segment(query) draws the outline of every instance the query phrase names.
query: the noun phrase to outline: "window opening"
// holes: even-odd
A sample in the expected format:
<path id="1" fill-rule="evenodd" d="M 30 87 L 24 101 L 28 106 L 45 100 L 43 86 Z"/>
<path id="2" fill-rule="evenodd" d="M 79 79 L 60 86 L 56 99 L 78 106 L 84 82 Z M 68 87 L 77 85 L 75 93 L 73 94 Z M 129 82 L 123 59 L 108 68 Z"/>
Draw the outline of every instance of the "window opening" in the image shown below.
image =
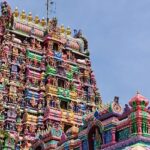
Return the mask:
<path id="1" fill-rule="evenodd" d="M 64 101 L 61 101 L 60 103 L 60 107 L 63 109 L 67 110 L 68 108 L 68 103 Z"/>
<path id="2" fill-rule="evenodd" d="M 58 45 L 59 44 L 55 43 L 53 45 L 53 50 L 58 51 Z"/>
<path id="3" fill-rule="evenodd" d="M 58 79 L 58 87 L 60 87 L 64 88 L 65 82 L 64 80 L 60 79 Z"/>
<path id="4" fill-rule="evenodd" d="M 70 124 L 64 124 L 64 132 L 66 133 L 67 130 L 72 127 Z"/>

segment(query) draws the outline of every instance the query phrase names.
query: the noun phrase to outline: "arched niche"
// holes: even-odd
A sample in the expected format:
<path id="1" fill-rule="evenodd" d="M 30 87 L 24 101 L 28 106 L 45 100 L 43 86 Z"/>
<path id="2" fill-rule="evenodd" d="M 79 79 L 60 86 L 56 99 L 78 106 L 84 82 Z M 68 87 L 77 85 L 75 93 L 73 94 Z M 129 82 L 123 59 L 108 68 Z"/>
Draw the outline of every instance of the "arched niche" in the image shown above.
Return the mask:
<path id="1" fill-rule="evenodd" d="M 103 143 L 102 137 L 102 133 L 103 127 L 100 121 L 96 120 L 98 121 L 94 121 L 90 123 L 89 122 L 88 129 L 88 144 L 89 150 L 95 150 L 100 148 Z"/>
<path id="2" fill-rule="evenodd" d="M 39 145 L 38 148 L 37 146 L 35 150 L 44 150 L 41 148 L 43 147 Z"/>
<path id="3" fill-rule="evenodd" d="M 44 144 L 40 139 L 37 144 L 33 146 L 33 150 L 44 150 Z"/>

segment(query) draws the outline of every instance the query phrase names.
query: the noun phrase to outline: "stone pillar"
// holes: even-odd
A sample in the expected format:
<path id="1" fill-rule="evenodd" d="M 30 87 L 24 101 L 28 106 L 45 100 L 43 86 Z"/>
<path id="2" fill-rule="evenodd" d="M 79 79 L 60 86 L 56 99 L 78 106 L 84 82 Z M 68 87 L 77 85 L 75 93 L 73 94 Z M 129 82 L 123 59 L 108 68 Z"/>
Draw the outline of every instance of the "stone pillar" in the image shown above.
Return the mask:
<path id="1" fill-rule="evenodd" d="M 112 131 L 112 143 L 116 143 L 116 128 L 112 128 L 111 133 Z"/>
<path id="2" fill-rule="evenodd" d="M 129 122 L 129 126 L 130 134 L 132 134 L 132 124 L 130 120 Z"/>
<path id="3" fill-rule="evenodd" d="M 81 150 L 82 150 L 82 142 L 81 140 L 80 149 Z"/>
<path id="4" fill-rule="evenodd" d="M 148 134 L 150 134 L 150 121 L 148 119 L 148 124 L 147 122 L 148 128 Z"/>
<path id="5" fill-rule="evenodd" d="M 137 128 L 138 130 L 137 131 L 138 135 L 142 135 L 142 121 L 143 120 L 139 119 L 137 121 Z"/>
<path id="6" fill-rule="evenodd" d="M 102 133 L 102 144 L 105 144 L 104 135 L 104 133 Z"/>

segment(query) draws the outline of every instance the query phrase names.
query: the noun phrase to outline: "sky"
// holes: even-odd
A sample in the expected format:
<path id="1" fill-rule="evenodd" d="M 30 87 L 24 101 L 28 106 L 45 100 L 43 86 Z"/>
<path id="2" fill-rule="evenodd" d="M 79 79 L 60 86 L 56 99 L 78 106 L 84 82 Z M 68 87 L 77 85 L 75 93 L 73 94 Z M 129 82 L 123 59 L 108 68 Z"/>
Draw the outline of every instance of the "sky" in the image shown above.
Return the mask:
<path id="1" fill-rule="evenodd" d="M 90 56 L 92 63 L 92 69 L 94 70 L 97 82 L 97 85 L 101 94 L 104 103 L 109 102 L 113 100 L 114 96 L 119 96 L 121 105 L 123 105 L 129 101 L 136 93 L 136 91 L 140 91 L 141 94 L 150 99 L 150 0 L 53 0 L 57 3 L 56 8 L 56 14 L 50 14 L 51 17 L 55 15 L 58 19 L 60 25 L 63 24 L 67 27 L 69 26 L 73 29 L 81 29 L 84 35 L 89 41 Z M 13 11 L 16 5 L 20 11 L 24 9 L 27 12 L 32 12 L 33 16 L 38 15 L 46 18 L 46 0 L 7 0 L 12 7 Z"/>

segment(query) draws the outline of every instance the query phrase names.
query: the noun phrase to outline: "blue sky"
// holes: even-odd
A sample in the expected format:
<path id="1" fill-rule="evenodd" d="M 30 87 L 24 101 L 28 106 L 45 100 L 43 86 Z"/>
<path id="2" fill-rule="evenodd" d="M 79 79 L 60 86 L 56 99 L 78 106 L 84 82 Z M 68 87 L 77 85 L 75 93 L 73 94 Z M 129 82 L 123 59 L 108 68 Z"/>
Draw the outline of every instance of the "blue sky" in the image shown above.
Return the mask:
<path id="1" fill-rule="evenodd" d="M 140 1 L 142 0 L 55 0 L 57 4 L 57 10 L 56 15 L 59 20 L 59 24 L 64 24 L 66 27 L 69 26 L 73 29 L 81 29 L 89 41 L 90 52 L 91 52 L 92 67 L 95 73 L 99 89 L 102 96 L 103 102 L 107 102 L 112 100 L 114 96 L 119 96 L 121 104 L 127 103 L 130 98 L 135 95 L 136 91 L 139 90 L 142 94 L 148 98 L 150 98 L 149 85 L 150 87 L 150 1 L 148 0 Z M 13 9 L 17 6 L 21 10 L 23 9 L 27 12 L 31 11 L 33 15 L 38 15 L 41 17 L 46 16 L 46 5 L 45 7 L 46 0 L 7 0 L 11 5 Z"/>

